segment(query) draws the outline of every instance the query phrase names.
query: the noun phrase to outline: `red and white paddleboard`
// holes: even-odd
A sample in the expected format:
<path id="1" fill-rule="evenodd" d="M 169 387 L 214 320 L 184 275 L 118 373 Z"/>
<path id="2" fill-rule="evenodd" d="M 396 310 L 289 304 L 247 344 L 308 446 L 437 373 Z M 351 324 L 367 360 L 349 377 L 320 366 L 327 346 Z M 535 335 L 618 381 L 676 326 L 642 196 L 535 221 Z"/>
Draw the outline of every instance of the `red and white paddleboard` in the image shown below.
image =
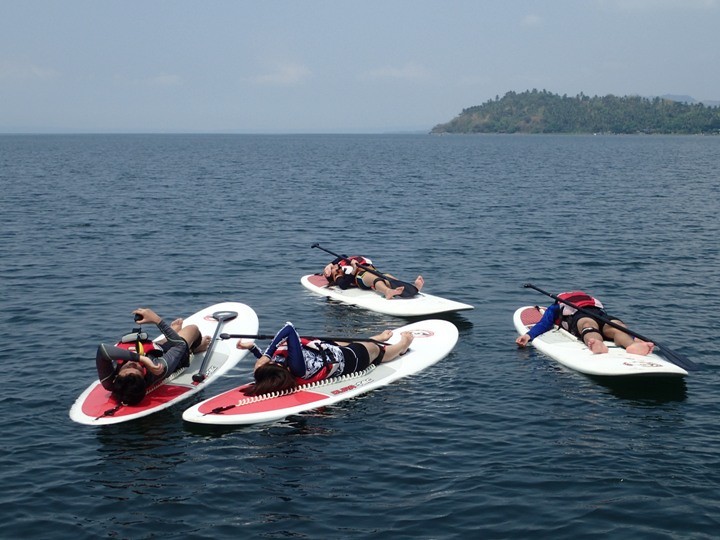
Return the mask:
<path id="1" fill-rule="evenodd" d="M 458 328 L 446 320 L 426 320 L 413 323 L 393 330 L 393 335 L 389 342 L 396 342 L 404 331 L 413 331 L 414 339 L 410 348 L 406 354 L 396 359 L 356 374 L 320 381 L 283 394 L 251 397 L 245 396 L 242 392 L 246 385 L 231 390 L 192 406 L 183 413 L 183 419 L 189 422 L 204 424 L 229 425 L 251 424 L 272 422 L 306 411 L 333 404 L 388 384 L 396 380 L 419 372 L 434 364 L 449 354 L 458 340 Z"/>
<path id="2" fill-rule="evenodd" d="M 188 398 L 206 387 L 237 364 L 248 351 L 236 348 L 237 339 L 222 340 L 218 338 L 207 351 L 211 354 L 205 367 L 206 377 L 199 382 L 193 380 L 193 376 L 199 373 L 206 353 L 193 354 L 189 367 L 165 380 L 158 386 L 147 394 L 143 401 L 134 406 L 123 406 L 116 408 L 119 404 L 109 391 L 103 388 L 99 381 L 92 383 L 78 398 L 71 408 L 69 414 L 71 419 L 76 422 L 89 425 L 103 425 L 120 423 L 143 417 L 171 406 Z M 238 316 L 222 323 L 221 332 L 244 334 L 257 334 L 259 325 L 257 316 L 250 306 L 240 303 L 226 302 L 207 307 L 184 320 L 185 325 L 196 324 L 203 336 L 214 336 L 219 325 L 213 314 L 225 312 L 235 312 Z M 156 340 L 164 339 L 161 334 Z"/>
<path id="3" fill-rule="evenodd" d="M 535 338 L 530 344 L 565 366 L 587 375 L 613 377 L 682 377 L 687 375 L 687 371 L 653 353 L 646 356 L 627 353 L 624 348 L 616 346 L 613 342 L 606 342 L 608 353 L 600 354 L 593 354 L 585 344 L 570 333 L 556 326 L 551 330 Z M 518 309 L 514 314 L 514 324 L 518 334 L 523 335 L 541 319 L 544 309 L 536 306 L 526 306 Z"/>
<path id="4" fill-rule="evenodd" d="M 404 317 L 425 316 L 474 309 L 471 305 L 420 292 L 415 297 L 386 299 L 383 295 L 371 290 L 365 290 L 354 287 L 346 289 L 342 289 L 336 286 L 328 287 L 328 282 L 323 275 L 312 274 L 301 277 L 301 284 L 312 292 L 322 296 L 384 314 Z"/>

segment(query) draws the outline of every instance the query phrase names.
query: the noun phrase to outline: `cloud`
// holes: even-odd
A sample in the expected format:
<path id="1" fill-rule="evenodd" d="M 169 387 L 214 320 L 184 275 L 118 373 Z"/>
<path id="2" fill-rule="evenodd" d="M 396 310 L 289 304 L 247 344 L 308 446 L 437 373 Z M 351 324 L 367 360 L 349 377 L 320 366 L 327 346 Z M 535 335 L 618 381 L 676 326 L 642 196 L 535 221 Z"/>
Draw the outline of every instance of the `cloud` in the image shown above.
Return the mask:
<path id="1" fill-rule="evenodd" d="M 0 80 L 50 80 L 58 77 L 59 73 L 55 69 L 42 67 L 32 64 L 6 63 L 0 63 Z"/>
<path id="2" fill-rule="evenodd" d="M 542 25 L 543 20 L 540 16 L 529 14 L 522 19 L 520 23 L 522 27 L 537 27 Z"/>
<path id="3" fill-rule="evenodd" d="M 426 79 L 430 76 L 430 72 L 421 65 L 410 62 L 400 67 L 395 67 L 387 66 L 371 70 L 361 74 L 359 78 L 366 81 L 383 80 L 415 80 Z"/>
<path id="4" fill-rule="evenodd" d="M 301 83 L 309 77 L 312 73 L 306 66 L 299 64 L 283 64 L 277 66 L 270 72 L 255 76 L 250 78 L 250 81 L 255 84 L 273 86 L 293 86 Z"/>

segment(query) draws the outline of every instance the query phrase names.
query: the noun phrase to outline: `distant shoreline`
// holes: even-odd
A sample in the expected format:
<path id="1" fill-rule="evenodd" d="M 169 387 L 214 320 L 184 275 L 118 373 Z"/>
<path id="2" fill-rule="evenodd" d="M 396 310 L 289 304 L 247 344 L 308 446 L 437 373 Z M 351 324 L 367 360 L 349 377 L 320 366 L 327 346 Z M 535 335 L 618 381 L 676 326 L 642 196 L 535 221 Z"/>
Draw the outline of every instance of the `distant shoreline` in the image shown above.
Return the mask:
<path id="1" fill-rule="evenodd" d="M 497 97 L 479 106 L 467 108 L 451 121 L 435 126 L 430 133 L 435 134 L 519 133 L 526 134 L 610 134 L 687 135 L 691 134 L 712 135 L 720 134 L 720 106 L 706 106 L 701 103 L 689 104 L 658 97 L 651 99 L 634 96 L 619 97 L 611 95 L 590 97 L 583 94 L 574 97 L 562 96 L 544 91 L 531 90 L 522 93 L 508 92 L 501 98 Z"/>

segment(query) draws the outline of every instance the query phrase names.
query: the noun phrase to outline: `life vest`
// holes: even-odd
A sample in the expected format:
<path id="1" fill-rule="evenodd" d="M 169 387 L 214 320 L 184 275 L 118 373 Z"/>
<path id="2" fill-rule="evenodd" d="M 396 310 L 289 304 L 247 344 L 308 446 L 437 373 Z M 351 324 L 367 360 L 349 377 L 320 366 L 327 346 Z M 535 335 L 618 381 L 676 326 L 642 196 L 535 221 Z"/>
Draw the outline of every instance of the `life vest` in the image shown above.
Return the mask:
<path id="1" fill-rule="evenodd" d="M 325 349 L 322 345 L 322 341 L 311 338 L 301 337 L 300 340 L 303 348 L 321 355 L 324 365 L 315 374 L 308 378 L 294 376 L 298 385 L 313 383 L 331 377 L 338 367 L 337 361 L 331 351 Z M 288 355 L 288 348 L 286 344 L 281 344 L 277 349 L 274 356 L 281 356 L 286 359 Z"/>
<path id="2" fill-rule="evenodd" d="M 353 268 L 351 262 L 353 260 L 358 264 L 364 266 L 368 266 L 374 268 L 373 264 L 371 260 L 365 257 L 361 256 L 353 256 L 346 258 L 342 259 L 337 262 L 344 274 L 348 274 L 353 272 Z"/>
<path id="3" fill-rule="evenodd" d="M 570 292 L 565 292 L 557 295 L 559 299 L 569 302 L 576 306 L 581 308 L 596 307 L 602 309 L 603 307 L 602 303 L 595 298 L 581 291 L 572 291 Z M 561 317 L 569 317 L 575 314 L 577 310 L 564 303 L 560 302 L 561 308 Z"/>

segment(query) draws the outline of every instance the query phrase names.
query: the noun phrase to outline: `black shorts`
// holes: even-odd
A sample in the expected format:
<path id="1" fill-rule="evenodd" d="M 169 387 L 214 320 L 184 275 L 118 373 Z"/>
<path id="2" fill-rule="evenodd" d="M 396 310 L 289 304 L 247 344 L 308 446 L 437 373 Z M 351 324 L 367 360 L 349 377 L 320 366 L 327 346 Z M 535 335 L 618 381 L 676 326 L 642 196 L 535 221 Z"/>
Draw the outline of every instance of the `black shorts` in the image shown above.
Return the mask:
<path id="1" fill-rule="evenodd" d="M 362 371 L 368 368 L 370 364 L 370 358 L 368 350 L 363 344 L 355 342 L 357 343 L 352 343 L 347 346 L 341 347 L 344 356 L 345 362 L 343 371 L 341 375 L 344 375 Z"/>
<path id="2" fill-rule="evenodd" d="M 591 313 L 585 313 L 577 311 L 568 318 L 568 326 L 571 333 L 575 336 L 581 339 L 580 332 L 577 327 L 580 319 L 589 317 L 596 321 L 598 325 L 600 333 L 604 336 L 603 332 L 606 325 L 607 324 L 592 315 L 596 315 L 605 319 L 621 322 L 621 320 L 610 317 L 603 309 L 596 307 L 588 307 L 583 310 Z"/>

